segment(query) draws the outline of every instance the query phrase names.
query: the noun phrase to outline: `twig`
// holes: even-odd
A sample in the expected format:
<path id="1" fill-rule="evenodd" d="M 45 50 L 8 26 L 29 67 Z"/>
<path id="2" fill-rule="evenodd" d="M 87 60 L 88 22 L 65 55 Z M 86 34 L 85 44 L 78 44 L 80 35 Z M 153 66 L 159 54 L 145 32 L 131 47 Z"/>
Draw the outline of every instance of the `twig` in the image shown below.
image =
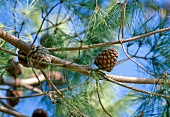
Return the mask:
<path id="1" fill-rule="evenodd" d="M 5 100 L 11 99 L 24 98 L 30 98 L 40 96 L 49 94 L 47 95 L 49 95 L 58 93 L 55 91 L 49 91 L 47 94 L 43 92 L 36 94 L 35 94 L 28 96 L 24 96 L 10 97 L 0 97 L 0 99 L 7 99 Z M 71 89 L 75 88 L 79 86 L 82 86 L 84 84 L 77 84 L 77 85 L 67 88 L 63 88 L 59 90 L 61 92 L 69 90 L 73 90 Z"/>
<path id="2" fill-rule="evenodd" d="M 37 32 L 33 42 L 31 45 L 31 47 L 32 47 L 36 40 L 40 31 L 41 31 L 41 29 L 45 21 L 45 18 L 49 17 L 48 16 L 54 8 L 60 4 L 62 2 L 59 2 L 53 6 L 46 15 L 43 19 L 43 21 L 42 21 L 38 31 Z"/>
<path id="3" fill-rule="evenodd" d="M 153 76 L 155 75 L 151 73 L 144 68 L 144 67 L 134 60 L 128 55 L 122 42 L 123 39 L 124 41 L 124 22 L 126 9 L 126 5 L 128 1 L 129 0 L 126 0 L 122 7 L 122 19 L 121 23 L 122 33 L 122 37 L 121 41 L 118 35 L 118 40 L 119 40 L 123 50 L 125 54 L 129 59 L 140 67 L 146 72 L 152 76 Z M 120 32 L 119 33 L 120 35 Z"/>
<path id="4" fill-rule="evenodd" d="M 90 45 L 82 46 L 81 48 L 77 47 L 73 47 L 63 48 L 48 48 L 49 51 L 64 51 L 62 50 L 69 51 L 73 51 L 81 49 L 82 50 L 86 50 L 87 49 L 99 47 L 112 45 L 116 44 L 120 44 L 120 43 L 119 39 L 118 41 L 109 42 L 101 43 Z M 141 35 L 135 37 L 129 38 L 122 40 L 120 41 L 123 43 L 134 41 L 138 40 L 139 39 L 144 38 L 157 33 L 164 32 L 170 30 L 170 26 L 169 28 L 165 28 L 158 30 L 154 31 Z"/>
<path id="5" fill-rule="evenodd" d="M 14 110 L 11 106 L 5 103 L 1 100 L 0 99 L 0 103 L 5 107 L 11 110 Z"/>
<path id="6" fill-rule="evenodd" d="M 13 19 L 14 23 L 14 30 L 15 32 L 14 33 L 15 37 L 17 32 L 16 31 L 16 16 L 14 12 L 16 10 L 17 0 L 16 0 L 13 7 L 14 11 L 12 11 L 13 17 L 14 21 Z"/>
<path id="7" fill-rule="evenodd" d="M 99 86 L 98 87 L 99 83 L 100 82 L 96 81 L 97 90 L 97 94 L 99 101 L 100 104 L 105 113 L 109 116 L 112 117 L 109 113 L 108 111 L 107 113 L 107 111 L 104 107 L 102 103 L 100 98 L 99 89 L 98 90 Z"/>
<path id="8" fill-rule="evenodd" d="M 8 42 L 13 45 L 17 48 L 18 48 L 25 53 L 28 53 L 28 51 L 30 47 L 31 46 L 27 43 L 12 35 L 2 30 L 0 30 L 0 38 L 1 38 L 7 42 Z"/>
<path id="9" fill-rule="evenodd" d="M 40 70 L 46 79 L 47 81 L 53 88 L 60 96 L 62 95 L 60 91 L 59 91 L 51 81 L 46 74 L 41 68 Z"/>
<path id="10" fill-rule="evenodd" d="M 39 32 L 43 32 L 56 27 L 63 24 L 69 20 L 69 19 L 66 20 L 59 23 L 57 23 L 54 25 L 48 27 L 40 30 Z M 33 35 L 37 33 L 39 31 L 34 31 L 36 32 L 32 32 L 31 35 Z"/>
<path id="11" fill-rule="evenodd" d="M 18 32 L 18 38 L 20 38 L 20 34 L 22 30 L 24 25 L 25 25 L 25 21 L 22 22 L 21 25 L 19 32 Z M 25 19 L 24 19 L 25 20 Z"/>
<path id="12" fill-rule="evenodd" d="M 115 66 L 119 65 L 120 64 L 129 60 L 129 58 L 124 58 L 126 59 L 123 59 L 117 62 Z M 132 56 L 131 57 L 132 59 Z"/>
<path id="13" fill-rule="evenodd" d="M 18 99 L 23 98 L 30 98 L 40 96 L 45 95 L 47 94 L 41 93 L 37 93 L 39 94 L 34 94 L 26 96 L 22 96 L 10 97 L 4 97 L 0 96 L 1 101 L 3 99 L 7 100 L 16 99 L 20 98 Z"/>
<path id="14" fill-rule="evenodd" d="M 42 93 L 43 92 L 42 85 L 40 80 L 33 67 L 32 68 L 32 64 L 29 60 L 29 63 L 33 72 L 37 79 L 41 88 Z"/>

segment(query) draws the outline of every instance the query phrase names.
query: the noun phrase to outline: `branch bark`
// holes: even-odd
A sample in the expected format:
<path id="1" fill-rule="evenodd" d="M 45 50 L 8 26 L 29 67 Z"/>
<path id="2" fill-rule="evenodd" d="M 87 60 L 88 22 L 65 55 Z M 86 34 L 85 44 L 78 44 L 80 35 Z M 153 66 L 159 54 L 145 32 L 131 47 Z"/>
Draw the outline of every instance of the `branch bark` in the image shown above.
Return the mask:
<path id="1" fill-rule="evenodd" d="M 51 56 L 51 63 L 55 65 L 56 63 L 59 67 L 60 66 L 69 70 L 73 71 L 89 76 L 90 74 L 90 67 L 84 66 L 74 63 L 61 59 L 52 55 Z M 154 79 L 148 78 L 143 78 L 127 77 L 123 76 L 111 75 L 106 74 L 106 77 L 110 78 L 119 82 L 129 83 L 144 84 L 162 84 L 163 80 L 152 78 Z M 23 41 L 18 39 L 17 37 L 13 36 L 10 34 L 2 30 L 0 30 L 0 38 L 1 38 L 6 41 L 10 43 L 23 51 L 27 54 L 28 51 L 30 47 L 30 45 Z M 157 30 L 159 31 L 154 31 L 144 35 L 138 36 L 134 38 L 130 38 L 127 40 L 121 40 L 124 42 L 128 42 L 128 40 L 132 40 L 131 41 L 144 37 L 151 35 L 156 33 L 165 31 L 170 30 L 170 28 L 164 28 L 166 29 Z M 14 83 L 6 81 L 6 84 L 11 85 Z M 169 84 L 170 84 L 170 82 L 169 80 L 165 81 Z M 34 83 L 33 82 L 31 83 L 30 81 L 30 85 Z M 120 43 L 118 40 L 116 43 Z M 24 79 L 23 82 L 25 82 Z M 109 42 L 112 43 L 114 42 Z"/>

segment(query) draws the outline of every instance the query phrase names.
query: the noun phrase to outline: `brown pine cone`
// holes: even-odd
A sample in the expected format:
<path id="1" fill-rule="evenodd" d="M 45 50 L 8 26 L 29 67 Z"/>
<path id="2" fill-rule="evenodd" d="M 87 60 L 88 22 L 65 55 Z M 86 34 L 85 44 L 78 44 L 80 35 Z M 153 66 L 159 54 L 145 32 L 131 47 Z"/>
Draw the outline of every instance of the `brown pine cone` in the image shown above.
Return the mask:
<path id="1" fill-rule="evenodd" d="M 40 108 L 41 109 L 38 109 L 34 110 L 33 115 L 32 113 L 32 117 L 48 117 L 48 115 L 46 111 Z"/>
<path id="2" fill-rule="evenodd" d="M 114 48 L 107 48 L 109 49 L 105 49 L 100 52 L 95 59 L 94 63 L 95 63 L 97 67 L 98 65 L 98 68 L 104 71 L 110 72 L 116 64 L 118 56 L 118 53 L 116 49 Z"/>
<path id="3" fill-rule="evenodd" d="M 31 64 L 33 68 L 39 69 L 41 69 L 39 68 L 44 69 L 48 67 L 48 64 L 42 63 L 41 62 L 51 63 L 51 58 L 49 54 L 49 52 L 45 47 L 41 46 L 33 46 L 31 50 L 29 56 L 28 54 L 28 58 L 30 58 L 35 60 L 37 61 L 30 60 L 30 64 L 26 59 L 20 58 L 18 58 L 20 63 L 24 66 L 27 67 L 31 67 Z M 27 55 L 23 52 L 19 50 L 18 53 L 24 56 L 25 56 Z"/>
<path id="4" fill-rule="evenodd" d="M 9 97 L 15 97 L 22 96 L 23 95 L 23 91 L 19 90 L 7 90 L 7 92 L 6 96 Z M 20 100 L 20 98 L 16 98 L 14 99 L 8 99 L 7 101 L 9 105 L 13 107 L 18 104 L 18 103 Z"/>
<path id="5" fill-rule="evenodd" d="M 16 79 L 17 78 L 19 77 L 17 76 L 22 74 L 22 69 L 18 62 L 15 62 L 14 60 L 10 60 L 8 61 L 9 65 L 6 70 L 7 70 L 8 73 Z"/>

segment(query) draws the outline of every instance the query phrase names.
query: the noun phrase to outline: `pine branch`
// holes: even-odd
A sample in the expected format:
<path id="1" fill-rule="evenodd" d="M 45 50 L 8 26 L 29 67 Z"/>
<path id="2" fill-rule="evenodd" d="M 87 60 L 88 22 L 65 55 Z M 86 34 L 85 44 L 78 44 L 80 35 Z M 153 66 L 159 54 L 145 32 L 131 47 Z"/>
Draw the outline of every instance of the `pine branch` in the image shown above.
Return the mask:
<path id="1" fill-rule="evenodd" d="M 0 96 L 0 99 L 3 100 L 3 99 L 6 100 L 17 99 L 26 98 L 30 98 L 39 96 L 46 95 L 45 93 L 36 93 L 38 94 L 34 94 L 25 96 L 20 96 L 12 97 Z"/>
<path id="2" fill-rule="evenodd" d="M 2 106 L 0 106 L 0 111 L 4 113 L 12 115 L 18 117 L 28 117 L 28 116 L 21 114 L 13 110 L 8 109 Z"/>
<path id="3" fill-rule="evenodd" d="M 8 42 L 13 45 L 17 48 L 18 48 L 25 53 L 27 53 L 27 51 L 28 51 L 30 47 L 28 43 L 27 43 L 12 35 L 2 30 L 0 30 L 0 38 L 1 38 L 7 42 Z"/>
<path id="4" fill-rule="evenodd" d="M 9 110 L 14 110 L 12 107 L 1 100 L 0 101 L 0 102 L 2 105 L 3 106 L 6 108 L 11 109 Z"/>
<path id="5" fill-rule="evenodd" d="M 105 78 L 107 79 L 107 80 L 114 83 L 129 89 L 139 92 L 147 94 L 161 97 L 166 98 L 170 98 L 170 96 L 162 95 L 164 94 L 155 93 L 143 90 L 135 88 L 136 87 L 129 86 L 119 82 L 112 79 Z"/>
<path id="6" fill-rule="evenodd" d="M 90 76 L 91 68 L 86 66 L 84 66 L 74 63 L 61 59 L 52 55 L 51 56 L 51 63 L 54 65 L 56 65 L 67 69 L 73 71 L 89 76 Z M 142 78 L 127 77 L 123 76 L 110 75 L 106 74 L 106 78 L 107 77 L 120 82 L 132 83 L 141 84 L 162 84 L 163 80 L 158 79 Z M 1 38 L 6 41 L 10 43 L 23 51 L 27 54 L 28 51 L 30 47 L 30 45 L 23 41 L 18 39 L 18 38 L 2 30 L 0 30 L 0 38 Z M 170 30 L 170 28 L 161 29 L 161 30 L 150 32 L 152 33 L 148 33 L 144 35 L 143 36 L 144 37 L 146 37 L 146 35 L 150 36 L 148 35 L 154 34 L 158 32 L 162 32 L 165 31 Z M 142 38 L 142 36 L 143 35 L 139 36 L 138 36 L 135 38 L 127 39 L 130 40 L 132 40 L 130 41 L 137 39 Z M 165 81 L 169 84 L 170 84 L 170 82 L 169 80 Z M 124 42 L 129 42 L 126 40 L 121 40 Z M 117 42 L 120 43 L 120 41 Z"/>
<path id="7" fill-rule="evenodd" d="M 100 104 L 105 113 L 110 117 L 112 117 L 110 113 L 107 111 L 102 103 L 99 91 L 99 83 L 100 82 L 96 81 L 97 93 L 97 94 L 99 101 Z"/>
<path id="8" fill-rule="evenodd" d="M 62 94 L 61 93 L 57 88 L 52 82 L 43 70 L 41 68 L 41 71 L 44 76 L 49 84 L 49 85 L 53 86 L 52 87 L 58 94 L 59 95 L 61 96 Z"/>
<path id="9" fill-rule="evenodd" d="M 121 18 L 122 16 L 121 22 L 121 26 L 120 26 L 122 29 L 122 38 L 121 40 L 119 34 L 120 36 L 120 31 L 119 29 L 118 40 L 119 40 L 123 50 L 125 54 L 128 58 L 142 69 L 147 73 L 151 75 L 152 76 L 154 76 L 154 74 L 153 74 L 148 71 L 140 64 L 130 57 L 126 51 L 123 42 L 122 44 L 122 40 L 124 40 L 124 23 L 126 10 L 126 6 L 128 2 L 128 0 L 126 0 L 123 5 L 122 8 L 122 14 Z"/>
<path id="10" fill-rule="evenodd" d="M 0 96 L 1 101 L 3 99 L 7 100 L 10 99 L 24 98 L 30 98 L 40 96 L 47 95 L 43 92 L 41 92 L 41 93 L 29 95 L 27 96 L 23 96 L 9 97 L 4 97 Z M 77 84 L 79 85 L 75 85 L 68 88 L 62 88 L 58 91 L 63 92 L 69 90 L 71 90 L 80 86 L 85 85 L 83 84 Z M 48 91 L 48 95 L 57 94 L 57 92 L 55 91 Z M 1 103 L 1 102 L 0 101 L 0 103 Z"/>
<path id="11" fill-rule="evenodd" d="M 140 78 L 132 77 L 122 76 L 112 75 L 106 74 L 106 76 L 107 78 L 115 80 L 119 82 L 127 83 L 142 84 L 163 84 L 161 83 L 165 82 L 165 80 L 157 78 Z M 170 84 L 170 80 L 166 80 L 166 83 L 169 84 Z"/>
<path id="12" fill-rule="evenodd" d="M 79 47 L 75 47 L 61 48 L 46 48 L 50 51 L 64 51 L 62 50 L 67 51 L 71 51 L 80 50 L 84 50 L 92 48 L 100 47 L 112 45 L 116 44 L 120 44 L 120 42 L 117 38 L 118 41 L 109 42 L 101 43 L 90 45 L 82 46 L 81 48 Z M 122 40 L 120 41 L 123 43 L 134 41 L 138 40 L 139 39 L 147 37 L 154 34 L 164 32 L 170 30 L 170 26 L 169 28 L 165 28 L 158 30 L 150 32 L 145 34 L 130 38 Z"/>

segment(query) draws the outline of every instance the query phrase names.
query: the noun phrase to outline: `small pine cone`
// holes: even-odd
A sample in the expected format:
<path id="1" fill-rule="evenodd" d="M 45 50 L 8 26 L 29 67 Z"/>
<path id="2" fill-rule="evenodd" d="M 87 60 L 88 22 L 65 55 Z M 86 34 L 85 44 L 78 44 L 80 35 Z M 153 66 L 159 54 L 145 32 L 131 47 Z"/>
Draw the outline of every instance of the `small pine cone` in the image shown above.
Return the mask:
<path id="1" fill-rule="evenodd" d="M 13 60 L 9 60 L 8 62 L 9 64 L 6 70 L 7 70 L 8 73 L 16 79 L 18 76 L 19 75 L 23 74 L 22 73 L 22 69 L 18 62 L 16 62 Z"/>
<path id="2" fill-rule="evenodd" d="M 32 113 L 32 117 L 48 117 L 48 116 L 47 112 L 43 109 L 39 108 L 41 109 L 38 109 L 34 110 L 33 115 Z"/>
<path id="3" fill-rule="evenodd" d="M 27 67 L 31 67 L 32 64 L 33 69 L 34 68 L 39 69 L 41 69 L 39 68 L 44 69 L 48 67 L 48 64 L 42 63 L 40 62 L 44 62 L 51 63 L 51 58 L 49 54 L 49 52 L 45 47 L 41 46 L 33 46 L 31 50 L 29 56 L 28 54 L 28 58 L 30 58 L 35 60 L 37 61 L 30 60 L 30 63 L 26 60 L 22 58 L 19 58 L 19 62 L 24 66 Z M 19 50 L 18 53 L 24 56 L 25 56 L 27 55 L 23 52 Z M 30 64 L 31 62 L 31 65 Z"/>
<path id="4" fill-rule="evenodd" d="M 19 90 L 7 90 L 7 92 L 6 96 L 9 97 L 18 97 L 23 95 L 23 91 Z M 9 105 L 13 107 L 18 104 L 18 103 L 20 100 L 20 98 L 16 98 L 14 99 L 8 99 L 7 101 Z"/>
<path id="5" fill-rule="evenodd" d="M 108 49 L 103 50 L 99 53 L 95 59 L 94 63 L 95 63 L 97 67 L 98 65 L 98 68 L 104 71 L 110 72 L 116 64 L 118 56 L 118 53 L 116 49 L 112 48 L 108 48 Z"/>

